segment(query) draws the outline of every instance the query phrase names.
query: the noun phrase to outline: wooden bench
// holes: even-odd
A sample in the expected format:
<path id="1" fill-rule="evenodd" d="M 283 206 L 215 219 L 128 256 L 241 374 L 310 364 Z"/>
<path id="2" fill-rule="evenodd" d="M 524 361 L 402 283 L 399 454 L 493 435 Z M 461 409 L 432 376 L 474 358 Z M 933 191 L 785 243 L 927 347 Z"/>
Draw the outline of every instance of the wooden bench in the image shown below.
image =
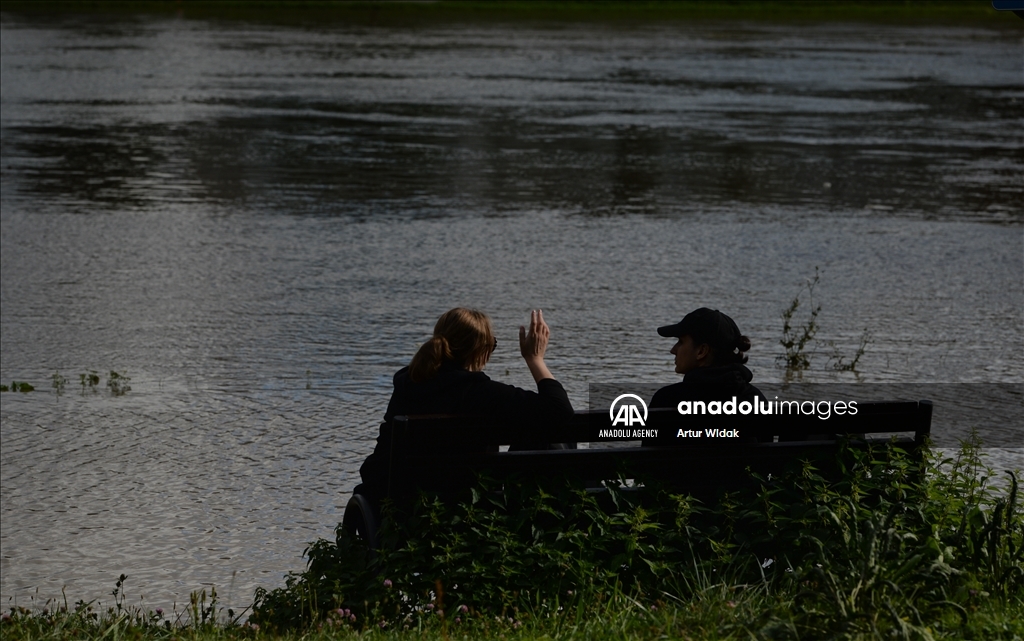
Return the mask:
<path id="1" fill-rule="evenodd" d="M 931 428 L 932 406 L 931 401 L 859 403 L 857 415 L 831 416 L 827 421 L 812 415 L 777 415 L 753 417 L 711 416 L 680 416 L 676 410 L 651 410 L 644 429 L 658 430 L 658 440 L 646 440 L 643 446 L 608 447 L 598 435 L 604 430 L 624 429 L 613 425 L 608 412 L 579 412 L 570 420 L 552 425 L 517 425 L 493 419 L 459 416 L 401 416 L 381 426 L 381 444 L 389 451 L 387 497 L 398 501 L 422 489 L 442 493 L 465 489 L 481 473 L 497 479 L 565 476 L 596 487 L 604 480 L 636 477 L 658 481 L 678 491 L 706 500 L 723 490 L 736 489 L 752 482 L 751 471 L 765 478 L 779 475 L 796 462 L 810 459 L 825 478 L 839 478 L 836 455 L 841 441 L 854 448 L 865 448 L 874 443 L 898 447 L 918 457 L 926 446 Z M 368 497 L 355 493 L 347 505 L 342 528 L 360 536 L 376 547 L 380 508 Z M 737 438 L 675 437 L 679 430 L 695 431 L 738 429 Z M 518 450 L 516 443 L 565 443 L 566 449 Z M 499 451 L 501 445 L 513 445 L 511 451 Z M 578 448 L 577 443 L 590 443 L 589 449 Z"/>

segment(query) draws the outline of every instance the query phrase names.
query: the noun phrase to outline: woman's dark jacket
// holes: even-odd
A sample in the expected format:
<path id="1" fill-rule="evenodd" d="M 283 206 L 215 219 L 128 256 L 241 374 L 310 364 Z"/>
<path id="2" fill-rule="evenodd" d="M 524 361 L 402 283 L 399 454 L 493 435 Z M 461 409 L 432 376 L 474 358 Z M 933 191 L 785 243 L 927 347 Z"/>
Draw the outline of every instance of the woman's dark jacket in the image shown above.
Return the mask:
<path id="1" fill-rule="evenodd" d="M 483 372 L 470 372 L 450 362 L 442 365 L 437 374 L 428 380 L 416 383 L 412 381 L 407 367 L 400 370 L 394 375 L 394 390 L 384 417 L 385 423 L 401 415 L 454 414 L 500 418 L 525 423 L 552 421 L 571 417 L 574 411 L 562 385 L 554 379 L 544 379 L 537 382 L 538 392 L 533 392 L 492 380 Z M 354 489 L 356 493 L 367 494 L 378 500 L 383 496 L 387 477 L 386 454 L 390 446 L 382 430 L 374 450 L 360 468 L 362 483 Z"/>
<path id="2" fill-rule="evenodd" d="M 756 398 L 763 398 L 762 392 L 750 383 L 754 376 L 749 369 L 739 363 L 720 366 L 703 367 L 692 370 L 685 375 L 684 381 L 658 389 L 649 406 L 653 408 L 675 408 L 682 401 L 726 401 L 735 396 L 738 402 L 746 400 L 752 402 Z"/>
<path id="3" fill-rule="evenodd" d="M 650 408 L 676 408 L 681 401 L 728 401 L 735 397 L 737 402 L 746 401 L 753 402 L 757 398 L 764 399 L 762 392 L 750 383 L 754 376 L 749 369 L 740 364 L 696 368 L 684 375 L 684 381 L 658 389 L 650 403 Z M 684 444 L 671 437 L 670 433 L 666 432 L 660 439 L 646 439 L 641 443 L 645 446 L 680 446 Z"/>

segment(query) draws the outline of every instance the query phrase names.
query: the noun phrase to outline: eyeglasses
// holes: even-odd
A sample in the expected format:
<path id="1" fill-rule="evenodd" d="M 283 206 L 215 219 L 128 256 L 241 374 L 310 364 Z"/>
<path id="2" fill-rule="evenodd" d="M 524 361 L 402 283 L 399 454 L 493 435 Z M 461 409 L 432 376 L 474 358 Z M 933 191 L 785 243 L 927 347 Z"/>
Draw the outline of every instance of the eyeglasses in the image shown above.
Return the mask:
<path id="1" fill-rule="evenodd" d="M 492 354 L 497 348 L 498 344 L 498 340 L 495 336 L 494 341 L 491 350 Z"/>

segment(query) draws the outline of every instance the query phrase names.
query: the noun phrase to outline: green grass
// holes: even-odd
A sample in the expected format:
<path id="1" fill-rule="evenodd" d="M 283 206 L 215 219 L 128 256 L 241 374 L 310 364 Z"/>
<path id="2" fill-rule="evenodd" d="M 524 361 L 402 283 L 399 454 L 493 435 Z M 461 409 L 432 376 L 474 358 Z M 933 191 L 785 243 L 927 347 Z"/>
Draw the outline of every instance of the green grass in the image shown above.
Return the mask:
<path id="1" fill-rule="evenodd" d="M 585 2 L 461 1 L 421 2 L 314 1 L 310 0 L 291 2 L 248 0 L 225 1 L 193 0 L 189 2 L 152 1 L 35 1 L 3 1 L 0 5 L 3 11 L 59 13 L 77 12 L 131 14 L 142 13 L 171 15 L 193 18 L 241 19 L 279 23 L 334 22 L 396 26 L 429 23 L 464 22 L 579 21 L 612 23 L 720 20 L 743 20 L 793 22 L 846 21 L 916 24 L 980 24 L 994 27 L 1021 28 L 1024 23 L 1010 12 L 997 12 L 986 0 L 894 0 L 873 2 L 857 1 L 848 2 L 767 0 L 648 2 L 600 1 Z"/>
<path id="2" fill-rule="evenodd" d="M 463 614 L 450 615 L 424 614 L 400 625 L 333 624 L 325 621 L 304 629 L 274 630 L 259 629 L 246 623 L 173 626 L 169 628 L 157 622 L 131 620 L 106 614 L 90 621 L 74 611 L 43 614 L 18 613 L 0 623 L 0 637 L 6 640 L 107 639 L 177 639 L 181 640 L 260 639 L 304 640 L 353 639 L 392 639 L 404 641 L 423 639 L 654 639 L 733 640 L 802 638 L 807 639 L 846 639 L 850 640 L 886 638 L 866 633 L 794 636 L 787 615 L 795 607 L 792 600 L 772 595 L 757 587 L 720 583 L 709 585 L 683 603 L 667 595 L 653 608 L 620 593 L 587 605 L 577 602 L 576 607 L 558 612 L 550 608 L 522 609 L 501 615 Z M 1024 639 L 1024 605 L 1020 600 L 1010 601 L 991 599 L 973 608 L 965 625 L 956 616 L 947 615 L 933 622 L 927 631 L 910 638 L 1001 640 Z"/>

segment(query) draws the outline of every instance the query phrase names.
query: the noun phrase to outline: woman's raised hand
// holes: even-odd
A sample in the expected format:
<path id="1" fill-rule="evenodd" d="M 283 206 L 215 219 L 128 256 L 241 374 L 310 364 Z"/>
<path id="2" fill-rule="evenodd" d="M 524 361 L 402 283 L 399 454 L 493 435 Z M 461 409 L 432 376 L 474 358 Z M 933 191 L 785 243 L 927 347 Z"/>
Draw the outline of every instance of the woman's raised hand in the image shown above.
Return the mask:
<path id="1" fill-rule="evenodd" d="M 543 318 L 542 310 L 532 310 L 529 332 L 525 326 L 520 326 L 519 340 L 521 353 L 528 366 L 536 382 L 546 378 L 553 378 L 544 361 L 544 357 L 550 337 L 550 330 Z"/>

